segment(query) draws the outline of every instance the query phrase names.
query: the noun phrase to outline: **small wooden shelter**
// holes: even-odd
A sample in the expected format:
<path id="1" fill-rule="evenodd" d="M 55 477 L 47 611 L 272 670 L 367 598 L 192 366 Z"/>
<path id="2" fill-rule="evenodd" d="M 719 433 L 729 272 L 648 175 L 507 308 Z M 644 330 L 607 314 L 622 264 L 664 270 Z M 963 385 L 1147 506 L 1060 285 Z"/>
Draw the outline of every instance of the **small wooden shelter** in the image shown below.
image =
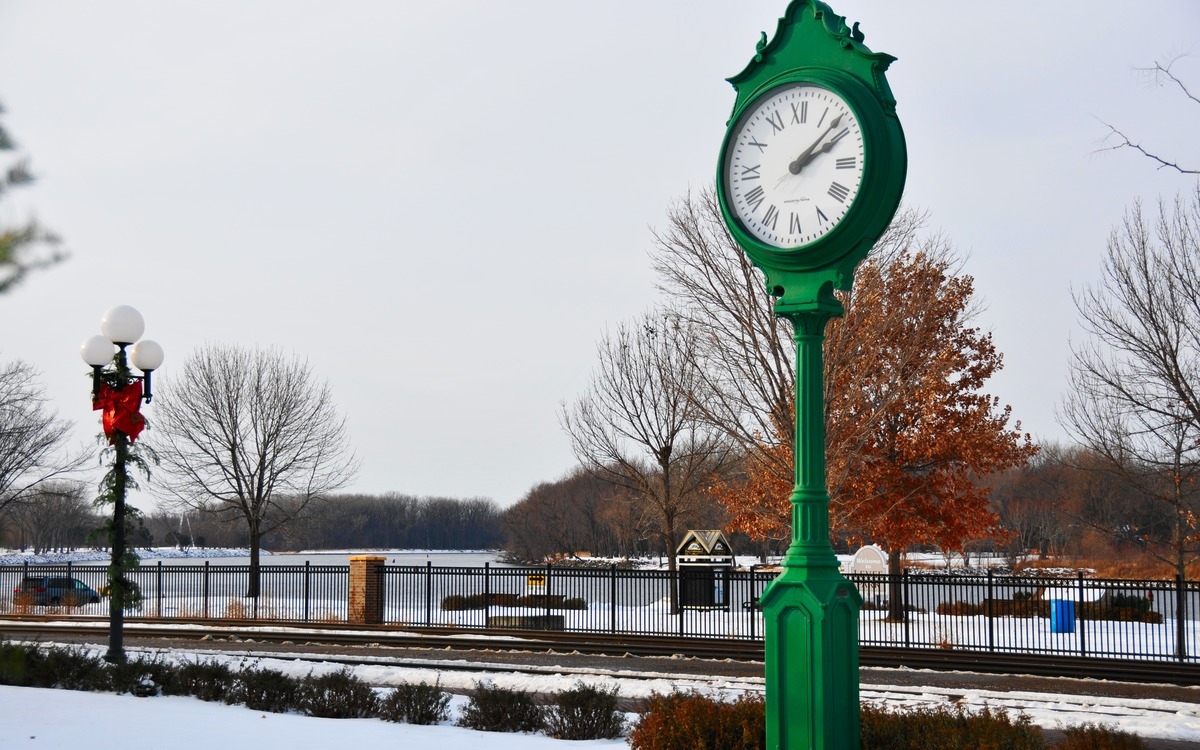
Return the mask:
<path id="1" fill-rule="evenodd" d="M 734 567 L 732 546 L 724 532 L 719 530 L 689 530 L 684 536 L 676 551 L 680 575 L 680 607 L 693 609 L 730 609 L 730 574 Z"/>

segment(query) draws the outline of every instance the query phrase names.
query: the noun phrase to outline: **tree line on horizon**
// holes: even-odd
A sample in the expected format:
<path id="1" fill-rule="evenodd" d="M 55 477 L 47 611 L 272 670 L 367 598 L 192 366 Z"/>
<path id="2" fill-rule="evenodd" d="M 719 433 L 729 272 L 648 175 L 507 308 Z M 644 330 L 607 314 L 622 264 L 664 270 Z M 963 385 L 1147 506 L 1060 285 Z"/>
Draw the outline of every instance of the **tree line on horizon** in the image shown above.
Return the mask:
<path id="1" fill-rule="evenodd" d="M 397 493 L 334 495 L 310 506 L 311 512 L 277 528 L 262 540 L 262 548 L 273 551 L 337 549 L 401 549 L 490 550 L 503 548 L 502 511 L 490 498 L 419 497 Z M 108 542 L 94 533 L 103 525 L 104 517 L 92 504 L 84 484 L 59 481 L 42 487 L 30 502 L 12 506 L 0 519 L 0 546 L 39 553 L 104 547 Z M 139 547 L 249 548 L 249 537 L 244 524 L 200 511 L 169 512 L 160 510 L 144 515 L 130 542 Z"/>

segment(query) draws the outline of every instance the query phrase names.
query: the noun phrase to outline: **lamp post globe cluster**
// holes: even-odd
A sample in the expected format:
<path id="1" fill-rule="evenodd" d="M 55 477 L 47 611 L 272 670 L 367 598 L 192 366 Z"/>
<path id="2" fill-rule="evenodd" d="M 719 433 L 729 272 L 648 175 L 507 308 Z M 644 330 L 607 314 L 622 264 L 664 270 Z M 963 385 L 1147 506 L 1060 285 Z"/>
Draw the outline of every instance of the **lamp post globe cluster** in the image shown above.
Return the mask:
<path id="1" fill-rule="evenodd" d="M 126 539 L 126 513 L 125 496 L 129 481 L 127 464 L 133 456 L 132 445 L 145 425 L 139 406 L 152 400 L 151 375 L 164 362 L 163 348 L 155 341 L 141 338 L 146 327 L 142 315 L 133 307 L 122 305 L 108 310 L 101 319 L 100 333 L 85 340 L 80 349 L 81 358 L 92 367 L 92 393 L 93 409 L 102 411 L 102 422 L 105 434 L 114 452 L 113 466 L 101 486 L 101 499 L 113 503 L 113 516 L 110 537 L 112 554 L 108 572 L 108 583 L 110 626 L 109 649 L 104 658 L 111 662 L 125 662 L 123 643 L 123 615 L 125 607 L 136 601 L 135 589 L 125 575 Z M 129 367 L 130 362 L 142 374 L 134 374 Z"/>
<path id="2" fill-rule="evenodd" d="M 134 308 L 124 304 L 111 309 L 102 317 L 100 326 L 102 333 L 88 338 L 81 346 L 81 358 L 94 369 L 93 395 L 96 395 L 102 369 L 108 365 L 127 368 L 125 348 L 129 347 L 128 358 L 142 372 L 145 383 L 145 402 L 151 402 L 150 374 L 160 367 L 164 359 L 164 351 L 157 342 L 149 339 L 140 340 L 145 328 L 143 316 Z"/>

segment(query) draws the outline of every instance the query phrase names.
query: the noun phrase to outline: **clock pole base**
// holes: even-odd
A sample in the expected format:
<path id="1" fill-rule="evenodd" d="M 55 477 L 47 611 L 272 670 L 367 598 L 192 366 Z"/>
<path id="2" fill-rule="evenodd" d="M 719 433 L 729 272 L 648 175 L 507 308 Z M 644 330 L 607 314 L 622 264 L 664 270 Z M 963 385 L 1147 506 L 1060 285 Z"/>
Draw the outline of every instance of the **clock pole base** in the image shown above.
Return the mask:
<path id="1" fill-rule="evenodd" d="M 856 588 L 836 570 L 836 561 L 832 567 L 788 567 L 761 597 L 766 625 L 765 640 L 767 748 L 771 750 L 860 750 L 858 619 L 861 600 Z"/>

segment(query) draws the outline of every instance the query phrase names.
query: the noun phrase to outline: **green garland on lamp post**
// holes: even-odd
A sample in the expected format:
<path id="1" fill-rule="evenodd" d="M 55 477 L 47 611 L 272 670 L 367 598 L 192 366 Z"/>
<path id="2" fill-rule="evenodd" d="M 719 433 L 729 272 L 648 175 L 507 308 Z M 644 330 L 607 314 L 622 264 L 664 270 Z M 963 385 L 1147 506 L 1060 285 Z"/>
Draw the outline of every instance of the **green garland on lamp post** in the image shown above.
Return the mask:
<path id="1" fill-rule="evenodd" d="M 92 336 L 83 343 L 80 353 L 85 362 L 91 366 L 93 410 L 101 410 L 105 438 L 113 452 L 113 466 L 102 479 L 96 505 L 112 505 L 112 519 L 106 525 L 111 548 L 111 559 L 107 572 L 110 624 L 109 648 L 104 658 L 113 663 L 124 662 L 123 627 L 125 609 L 141 607 L 140 586 L 126 575 L 138 566 L 138 559 L 126 546 L 129 524 L 141 514 L 126 505 L 126 491 L 137 488 L 137 482 L 129 475 L 129 466 L 136 466 L 148 475 L 148 465 L 133 445 L 146 423 L 139 406 L 152 400 L 151 373 L 161 365 L 164 358 L 162 347 L 154 341 L 140 338 L 144 330 L 144 321 L 140 313 L 132 307 L 122 305 L 109 310 L 101 320 L 102 335 Z M 143 373 L 135 376 L 129 367 L 129 360 Z"/>

